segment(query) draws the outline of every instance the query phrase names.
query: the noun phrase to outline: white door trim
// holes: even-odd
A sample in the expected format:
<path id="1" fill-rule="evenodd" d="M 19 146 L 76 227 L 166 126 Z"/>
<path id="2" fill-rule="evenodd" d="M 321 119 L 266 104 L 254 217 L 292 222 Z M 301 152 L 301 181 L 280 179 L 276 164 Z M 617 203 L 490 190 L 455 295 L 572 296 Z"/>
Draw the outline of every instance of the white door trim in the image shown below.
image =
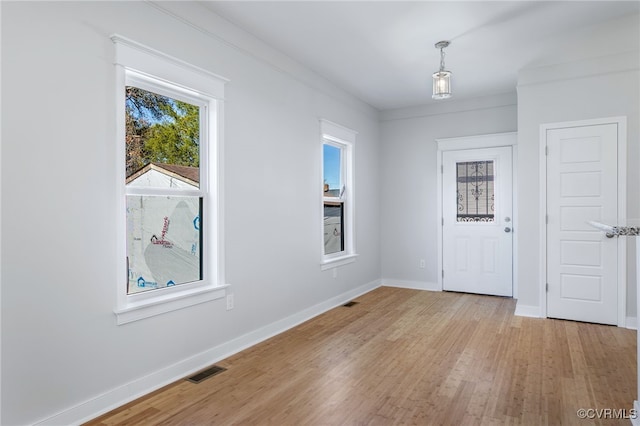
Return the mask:
<path id="1" fill-rule="evenodd" d="M 437 238 L 437 246 L 438 266 L 440 269 L 437 274 L 438 286 L 439 291 L 443 289 L 443 279 L 442 275 L 443 265 L 443 232 L 442 228 L 443 220 L 442 187 L 443 181 L 442 176 L 443 170 L 442 155 L 444 151 L 462 150 L 508 146 L 512 146 L 513 188 L 513 209 L 512 216 L 513 230 L 517 231 L 518 222 L 517 199 L 517 132 L 501 133 L 472 136 L 436 139 L 437 147 L 437 198 L 436 202 L 438 215 Z M 518 295 L 517 270 L 517 261 L 518 233 L 514 232 L 513 237 L 513 298 L 517 299 Z"/>
<path id="2" fill-rule="evenodd" d="M 618 157 L 617 165 L 618 171 L 617 175 L 618 187 L 618 222 L 624 223 L 626 216 L 627 186 L 626 182 L 627 160 L 627 117 L 612 117 L 607 118 L 540 124 L 539 154 L 540 174 L 539 173 L 540 195 L 539 227 L 540 231 L 540 279 L 539 288 L 541 317 L 547 318 L 547 295 L 546 291 L 547 273 L 547 240 L 546 236 L 547 230 L 546 216 L 547 212 L 547 167 L 546 148 L 547 134 L 549 130 L 573 127 L 579 127 L 608 124 L 617 124 L 618 130 Z M 626 303 L 627 281 L 626 258 L 627 252 L 625 238 L 617 238 L 619 256 L 617 265 L 618 273 L 618 313 L 617 326 L 626 327 Z"/>

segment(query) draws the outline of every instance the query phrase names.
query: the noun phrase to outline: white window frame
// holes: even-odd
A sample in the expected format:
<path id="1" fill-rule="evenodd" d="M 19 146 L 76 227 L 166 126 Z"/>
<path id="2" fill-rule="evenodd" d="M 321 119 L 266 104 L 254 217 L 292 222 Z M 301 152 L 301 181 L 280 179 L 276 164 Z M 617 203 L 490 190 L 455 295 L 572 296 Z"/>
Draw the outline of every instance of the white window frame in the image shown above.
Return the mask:
<path id="1" fill-rule="evenodd" d="M 222 150 L 224 86 L 227 80 L 207 71 L 120 36 L 114 35 L 116 75 L 116 157 L 118 202 L 116 215 L 118 236 L 117 250 L 117 279 L 115 284 L 117 304 L 115 310 L 117 324 L 123 324 L 225 297 L 227 286 L 224 277 L 222 195 Z M 180 190 L 125 187 L 126 168 L 125 163 L 125 85 L 132 85 L 192 103 L 201 106 L 200 190 Z M 203 212 L 202 280 L 133 294 L 127 294 L 128 280 L 126 240 L 126 195 L 165 195 L 169 192 L 184 196 L 197 196 L 203 198 Z"/>
<path id="2" fill-rule="evenodd" d="M 321 258 L 321 270 L 326 270 L 354 262 L 357 257 L 355 235 L 355 218 L 354 151 L 357 132 L 327 120 L 320 119 L 321 136 L 320 140 L 321 176 L 319 188 L 324 188 L 324 145 L 328 144 L 341 150 L 341 184 L 344 188 L 340 197 L 325 197 L 323 189 L 320 198 L 321 224 L 320 228 Z M 337 202 L 343 203 L 343 234 L 344 250 L 336 253 L 325 254 L 324 239 L 324 202 Z"/>

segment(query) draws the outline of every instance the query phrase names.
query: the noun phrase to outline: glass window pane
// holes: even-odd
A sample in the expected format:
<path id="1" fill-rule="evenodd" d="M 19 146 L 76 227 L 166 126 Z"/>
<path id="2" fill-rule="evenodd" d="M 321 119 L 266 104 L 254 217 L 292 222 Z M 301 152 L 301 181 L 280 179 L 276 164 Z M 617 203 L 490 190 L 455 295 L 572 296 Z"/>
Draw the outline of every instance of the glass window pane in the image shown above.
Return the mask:
<path id="1" fill-rule="evenodd" d="M 494 161 L 474 161 L 468 162 L 456 163 L 457 205 L 457 222 L 493 222 L 495 210 L 494 177 Z"/>
<path id="2" fill-rule="evenodd" d="M 344 251 L 344 203 L 324 203 L 324 247 L 325 255 Z"/>
<path id="3" fill-rule="evenodd" d="M 342 150 L 338 147 L 324 143 L 323 148 L 323 162 L 324 168 L 323 172 L 324 186 L 324 196 L 329 197 L 339 197 L 342 185 L 342 173 L 341 160 Z"/>
<path id="4" fill-rule="evenodd" d="M 125 103 L 126 121 L 126 184 L 131 186 L 188 188 L 187 189 L 199 188 L 200 140 L 200 107 L 169 97 L 131 86 L 127 86 Z"/>
<path id="5" fill-rule="evenodd" d="M 127 252 L 129 268 L 128 294 L 201 280 L 202 276 L 202 232 L 200 220 L 202 209 L 202 197 L 164 196 L 127 196 Z"/>

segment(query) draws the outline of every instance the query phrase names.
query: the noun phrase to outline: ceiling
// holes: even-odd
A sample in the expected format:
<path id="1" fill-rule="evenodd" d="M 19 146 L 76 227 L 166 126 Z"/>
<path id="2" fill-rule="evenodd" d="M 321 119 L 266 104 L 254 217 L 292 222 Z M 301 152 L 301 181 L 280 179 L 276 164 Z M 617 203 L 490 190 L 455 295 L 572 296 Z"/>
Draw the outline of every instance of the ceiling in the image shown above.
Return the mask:
<path id="1" fill-rule="evenodd" d="M 639 21 L 640 1 L 412 1 L 202 1 L 205 7 L 240 27 L 379 110 L 386 110 L 448 101 L 431 100 L 431 74 L 439 68 L 439 52 L 433 45 L 440 40 L 448 40 L 452 43 L 445 51 L 445 67 L 453 73 L 453 99 L 465 99 L 495 94 L 514 93 L 519 69 L 545 65 L 638 49 L 640 36 Z"/>

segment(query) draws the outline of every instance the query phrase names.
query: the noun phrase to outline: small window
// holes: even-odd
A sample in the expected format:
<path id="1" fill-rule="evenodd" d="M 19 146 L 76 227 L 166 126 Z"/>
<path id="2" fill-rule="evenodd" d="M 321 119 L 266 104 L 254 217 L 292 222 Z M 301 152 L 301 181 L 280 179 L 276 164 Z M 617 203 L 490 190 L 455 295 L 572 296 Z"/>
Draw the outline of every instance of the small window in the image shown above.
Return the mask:
<path id="1" fill-rule="evenodd" d="M 334 142 L 326 140 L 323 146 L 323 164 L 324 182 L 323 186 L 324 196 L 324 254 L 329 255 L 337 253 L 344 252 L 345 248 L 344 239 L 344 213 L 345 205 L 344 194 L 346 187 L 344 181 L 344 174 L 343 151 L 344 147 Z"/>
<path id="2" fill-rule="evenodd" d="M 324 269 L 352 262 L 355 256 L 354 216 L 353 193 L 353 144 L 355 140 L 355 132 L 329 122 L 324 121 L 321 123 L 323 132 L 322 143 L 322 169 L 323 173 L 322 190 L 322 205 L 323 221 L 322 225 L 323 237 L 323 257 L 322 264 Z"/>

